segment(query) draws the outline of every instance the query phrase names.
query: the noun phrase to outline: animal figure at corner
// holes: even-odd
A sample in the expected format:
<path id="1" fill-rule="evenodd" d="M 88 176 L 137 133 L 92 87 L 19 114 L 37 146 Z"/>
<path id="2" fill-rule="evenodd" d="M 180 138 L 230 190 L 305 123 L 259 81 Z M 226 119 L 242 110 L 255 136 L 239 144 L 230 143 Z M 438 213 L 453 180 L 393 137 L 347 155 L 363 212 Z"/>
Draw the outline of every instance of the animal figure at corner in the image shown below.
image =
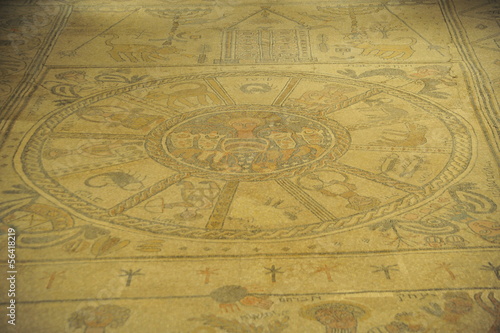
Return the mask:
<path id="1" fill-rule="evenodd" d="M 144 44 L 137 44 L 115 43 L 114 40 L 118 38 L 118 36 L 113 34 L 104 43 L 111 48 L 108 53 L 115 61 L 120 62 L 129 61 L 135 63 L 141 60 L 147 62 L 154 62 L 158 60 L 168 60 L 167 56 L 174 54 L 178 54 L 184 50 L 179 49 L 174 46 L 159 46 Z"/>
<path id="2" fill-rule="evenodd" d="M 447 66 L 435 65 L 428 65 L 415 68 L 415 71 L 409 73 L 402 69 L 394 68 L 381 68 L 365 71 L 358 74 L 353 69 L 339 70 L 338 73 L 355 79 L 368 79 L 376 77 L 385 77 L 389 79 L 394 78 L 400 78 L 409 82 L 418 81 L 422 83 L 423 87 L 416 93 L 439 99 L 447 99 L 450 95 L 448 92 L 440 91 L 439 90 L 444 87 L 456 86 L 457 84 L 450 73 L 451 69 Z"/>

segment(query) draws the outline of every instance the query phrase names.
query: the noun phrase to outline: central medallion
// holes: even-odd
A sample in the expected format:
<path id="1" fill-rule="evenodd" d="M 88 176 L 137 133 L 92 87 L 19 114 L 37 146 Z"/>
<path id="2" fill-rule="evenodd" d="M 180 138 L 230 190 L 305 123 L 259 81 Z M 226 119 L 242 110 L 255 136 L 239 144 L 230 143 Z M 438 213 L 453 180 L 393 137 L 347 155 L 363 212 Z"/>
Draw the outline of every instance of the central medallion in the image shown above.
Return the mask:
<path id="1" fill-rule="evenodd" d="M 317 119 L 303 114 L 288 107 L 249 105 L 232 106 L 209 108 L 172 118 L 151 131 L 147 145 L 150 156 L 162 164 L 184 172 L 195 173 L 203 177 L 215 177 L 223 179 L 261 180 L 286 176 L 290 171 L 310 169 L 318 166 L 324 161 L 338 158 L 346 151 L 350 140 L 347 131 L 337 123 L 331 120 L 321 122 Z"/>

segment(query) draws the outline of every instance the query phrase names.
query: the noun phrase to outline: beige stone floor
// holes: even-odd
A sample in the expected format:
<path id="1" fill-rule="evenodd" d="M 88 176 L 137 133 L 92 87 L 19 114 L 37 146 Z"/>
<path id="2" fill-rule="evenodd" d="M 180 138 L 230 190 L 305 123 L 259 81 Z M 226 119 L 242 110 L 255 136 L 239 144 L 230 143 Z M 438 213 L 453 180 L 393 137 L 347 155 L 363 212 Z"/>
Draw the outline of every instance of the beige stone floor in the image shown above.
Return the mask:
<path id="1" fill-rule="evenodd" d="M 0 108 L 1 112 L 0 191 L 0 332 L 47 333 L 129 333 L 309 333 L 500 332 L 500 224 L 498 210 L 500 194 L 499 160 L 500 5 L 498 1 L 426 0 L 344 1 L 254 0 L 28 0 L 0 2 Z"/>

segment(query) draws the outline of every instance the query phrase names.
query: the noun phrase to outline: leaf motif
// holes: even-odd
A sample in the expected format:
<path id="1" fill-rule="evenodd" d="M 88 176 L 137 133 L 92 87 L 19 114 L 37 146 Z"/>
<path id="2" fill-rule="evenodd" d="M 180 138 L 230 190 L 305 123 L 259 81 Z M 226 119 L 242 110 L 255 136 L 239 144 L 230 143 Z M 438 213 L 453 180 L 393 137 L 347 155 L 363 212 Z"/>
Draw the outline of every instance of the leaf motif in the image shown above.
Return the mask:
<path id="1" fill-rule="evenodd" d="M 455 233 L 459 231 L 459 227 L 450 222 L 443 219 L 437 218 L 428 219 L 419 221 L 402 223 L 398 225 L 400 229 L 411 232 L 423 234 L 440 235 L 445 235 Z"/>
<path id="2" fill-rule="evenodd" d="M 131 242 L 128 240 L 123 240 L 122 242 L 120 238 L 116 237 L 106 236 L 108 237 L 102 237 L 97 240 L 94 244 L 91 249 L 91 253 L 97 256 L 105 255 L 110 253 L 115 252 L 127 246 Z"/>
<path id="3" fill-rule="evenodd" d="M 472 183 L 463 183 L 454 186 L 449 189 L 449 192 L 451 196 L 457 203 L 461 205 L 464 210 L 468 212 L 484 214 L 493 212 L 497 210 L 497 205 L 490 199 L 486 196 L 472 191 L 477 187 Z"/>
<path id="4" fill-rule="evenodd" d="M 125 76 L 116 74 L 103 74 L 95 77 L 94 79 L 99 82 L 112 82 L 125 83 L 129 83 L 129 81 Z"/>
<path id="5" fill-rule="evenodd" d="M 19 209 L 31 203 L 32 199 L 33 198 L 22 198 L 24 199 L 15 200 L 3 203 L 0 204 L 0 217 L 4 217 L 8 220 L 9 220 L 8 216 L 12 213 Z"/>
<path id="6" fill-rule="evenodd" d="M 459 203 L 463 205 L 466 211 L 474 213 L 480 213 L 482 214 L 491 213 L 495 211 L 497 207 L 493 201 L 487 197 L 481 194 L 469 191 L 461 191 L 459 190 L 455 192 L 455 200 Z"/>
<path id="7" fill-rule="evenodd" d="M 70 104 L 76 101 L 76 99 L 60 99 L 62 100 L 58 100 L 54 101 L 57 107 L 58 106 L 64 106 L 68 104 Z"/>
<path id="8" fill-rule="evenodd" d="M 148 77 L 150 75 L 137 76 L 139 75 L 135 75 L 130 78 L 129 83 L 135 83 L 140 81 Z"/>
<path id="9" fill-rule="evenodd" d="M 75 88 L 78 86 L 71 84 L 57 82 L 57 84 L 51 87 L 50 92 L 51 90 L 51 93 L 57 96 L 66 97 L 66 98 L 75 99 L 82 97 L 77 93 Z"/>

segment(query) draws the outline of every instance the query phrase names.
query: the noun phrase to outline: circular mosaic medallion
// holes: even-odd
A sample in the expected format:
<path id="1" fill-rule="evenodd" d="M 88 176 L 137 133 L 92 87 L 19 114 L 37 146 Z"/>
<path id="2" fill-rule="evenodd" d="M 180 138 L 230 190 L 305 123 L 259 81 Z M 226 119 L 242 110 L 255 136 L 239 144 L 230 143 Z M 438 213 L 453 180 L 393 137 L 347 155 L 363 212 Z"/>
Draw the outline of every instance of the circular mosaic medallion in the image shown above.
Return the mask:
<path id="1" fill-rule="evenodd" d="M 225 180 L 236 179 L 248 181 L 283 177 L 295 170 L 311 169 L 319 166 L 325 157 L 331 162 L 347 151 L 350 139 L 347 130 L 331 119 L 322 124 L 316 119 L 293 113 L 295 109 L 287 107 L 245 105 L 236 107 L 216 107 L 199 110 L 189 114 L 172 118 L 163 123 L 149 133 L 146 147 L 151 157 L 162 164 L 184 172 L 189 172 L 201 177 L 212 177 Z"/>
<path id="2" fill-rule="evenodd" d="M 473 138 L 465 122 L 455 114 L 414 94 L 356 79 L 298 73 L 260 72 L 237 72 L 168 77 L 126 85 L 97 93 L 55 110 L 33 127 L 23 140 L 16 156 L 16 168 L 27 183 L 52 201 L 57 201 L 70 212 L 94 223 L 108 224 L 165 236 L 217 240 L 270 240 L 319 236 L 348 230 L 395 216 L 433 199 L 467 172 L 473 157 Z M 251 85 L 266 89 L 247 89 Z"/>

